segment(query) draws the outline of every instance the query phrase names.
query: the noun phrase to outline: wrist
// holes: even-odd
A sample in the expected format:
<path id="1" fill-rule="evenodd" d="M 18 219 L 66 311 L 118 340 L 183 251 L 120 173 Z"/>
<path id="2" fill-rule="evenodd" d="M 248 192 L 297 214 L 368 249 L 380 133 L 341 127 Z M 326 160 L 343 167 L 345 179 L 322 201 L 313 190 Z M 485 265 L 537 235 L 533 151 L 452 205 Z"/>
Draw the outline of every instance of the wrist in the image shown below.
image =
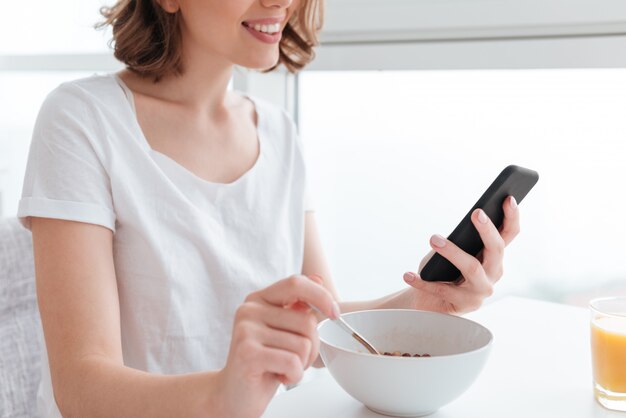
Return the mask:
<path id="1" fill-rule="evenodd" d="M 400 309 L 404 308 L 398 301 L 398 296 L 402 294 L 406 290 L 401 290 L 388 295 L 377 300 L 376 299 L 377 309 Z"/>
<path id="2" fill-rule="evenodd" d="M 226 393 L 224 392 L 225 382 L 225 378 L 223 369 L 220 370 L 206 373 L 202 373 L 204 374 L 203 384 L 199 386 L 200 393 L 199 397 L 200 401 L 194 416 L 206 418 L 213 417 L 221 417 L 230 416 L 226 403 Z"/>
<path id="3" fill-rule="evenodd" d="M 365 310 L 388 309 L 395 308 L 398 306 L 394 306 L 394 298 L 399 294 L 403 292 L 401 291 L 376 299 L 369 300 L 363 301 L 357 301 L 341 302 L 339 305 L 342 313 Z"/>

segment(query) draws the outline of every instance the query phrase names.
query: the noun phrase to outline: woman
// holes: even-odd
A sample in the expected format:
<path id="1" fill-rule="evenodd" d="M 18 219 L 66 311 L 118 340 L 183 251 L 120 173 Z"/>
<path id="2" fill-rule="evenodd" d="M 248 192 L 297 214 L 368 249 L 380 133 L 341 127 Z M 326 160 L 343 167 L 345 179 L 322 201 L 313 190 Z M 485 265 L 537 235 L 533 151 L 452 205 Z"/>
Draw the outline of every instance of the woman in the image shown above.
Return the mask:
<path id="1" fill-rule="evenodd" d="M 94 417 L 260 417 L 279 385 L 295 383 L 318 357 L 317 318 L 308 305 L 314 305 L 329 317 L 358 309 L 409 308 L 458 313 L 478 308 L 502 274 L 503 249 L 519 230 L 518 210 L 512 197 L 504 203 L 505 223 L 500 233 L 480 209 L 471 217 L 486 246 L 480 262 L 438 235 L 431 238 L 431 247 L 460 268 L 464 279 L 459 285 L 423 282 L 415 272 L 403 276 L 409 287 L 377 300 L 339 303 L 318 237 L 314 215 L 305 196 L 305 174 L 302 153 L 294 125 L 285 113 L 261 100 L 246 97 L 227 89 L 234 65 L 263 70 L 282 64 L 294 72 L 310 62 L 321 21 L 321 0 L 122 0 L 102 12 L 113 29 L 116 56 L 128 67 L 119 73 L 64 83 L 46 98 L 36 124 L 18 216 L 33 232 L 38 298 L 47 350 L 38 402 L 43 417 Z"/>

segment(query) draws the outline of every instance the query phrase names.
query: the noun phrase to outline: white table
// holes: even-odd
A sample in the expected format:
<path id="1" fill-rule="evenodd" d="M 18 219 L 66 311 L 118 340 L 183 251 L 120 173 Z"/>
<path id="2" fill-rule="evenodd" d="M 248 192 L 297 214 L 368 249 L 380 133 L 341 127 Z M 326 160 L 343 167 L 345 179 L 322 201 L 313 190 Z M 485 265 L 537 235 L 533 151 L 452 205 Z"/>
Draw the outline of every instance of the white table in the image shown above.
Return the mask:
<path id="1" fill-rule="evenodd" d="M 590 418 L 626 418 L 626 413 L 611 412 L 602 407 L 593 400 L 589 334 L 589 314 L 586 309 L 526 299 L 509 297 L 495 302 L 467 316 L 489 328 L 494 335 L 493 349 L 485 368 L 472 387 L 455 401 L 443 407 L 429 418 Z M 382 416 L 369 410 L 348 395 L 335 382 L 327 372 L 323 376 L 275 397 L 262 418 L 369 418 Z"/>

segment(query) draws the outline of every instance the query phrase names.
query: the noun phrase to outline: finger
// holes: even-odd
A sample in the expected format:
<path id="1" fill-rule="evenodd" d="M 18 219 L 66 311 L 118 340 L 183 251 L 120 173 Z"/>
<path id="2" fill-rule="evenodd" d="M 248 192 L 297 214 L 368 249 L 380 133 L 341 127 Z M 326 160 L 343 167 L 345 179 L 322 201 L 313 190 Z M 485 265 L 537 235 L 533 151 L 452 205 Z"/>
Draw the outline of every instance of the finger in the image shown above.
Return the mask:
<path id="1" fill-rule="evenodd" d="M 504 241 L 496 227 L 482 209 L 477 209 L 471 214 L 471 219 L 484 245 L 484 249 L 482 253 L 482 266 L 488 278 L 495 282 L 502 276 L 504 251 L 505 245 Z"/>
<path id="2" fill-rule="evenodd" d="M 265 347 L 259 354 L 259 358 L 258 359 L 263 371 L 275 374 L 283 384 L 291 384 L 299 382 L 303 376 L 304 368 L 298 356 L 294 353 L 270 347 Z"/>
<path id="3" fill-rule="evenodd" d="M 290 352 L 295 354 L 300 358 L 302 368 L 306 368 L 312 361 L 312 351 L 314 348 L 313 340 L 298 334 L 284 331 L 266 328 L 260 331 L 260 335 L 259 337 L 264 346 Z"/>
<path id="4" fill-rule="evenodd" d="M 516 201 L 513 196 L 509 196 L 503 204 L 504 216 L 503 224 L 501 228 L 500 233 L 506 245 L 507 245 L 520 233 L 520 218 L 519 209 Z"/>
<path id="5" fill-rule="evenodd" d="M 306 277 L 318 284 L 326 288 L 324 285 L 324 279 L 320 276 L 316 274 L 310 274 L 304 276 Z M 323 320 L 324 318 L 323 314 L 321 312 L 317 312 L 317 316 L 318 321 Z M 305 304 L 303 304 L 308 307 L 310 306 Z M 302 302 L 298 302 L 301 303 L 302 305 Z"/>
<path id="6" fill-rule="evenodd" d="M 300 301 L 296 301 L 292 303 L 284 306 L 284 308 L 285 308 L 296 311 L 303 312 L 307 312 L 311 310 L 311 306 L 306 303 Z"/>
<path id="7" fill-rule="evenodd" d="M 452 263 L 461 273 L 465 281 L 462 286 L 465 287 L 471 287 L 475 290 L 481 292 L 490 292 L 491 284 L 488 280 L 486 274 L 480 261 L 476 258 L 462 250 L 452 242 L 439 235 L 432 235 L 430 242 L 432 249 Z"/>
<path id="8" fill-rule="evenodd" d="M 319 354 L 319 338 L 317 330 L 318 320 L 314 313 L 312 313 L 310 306 L 302 302 L 297 302 L 289 309 L 270 306 L 269 308 L 270 312 L 264 316 L 266 319 L 265 324 L 274 329 L 285 330 L 309 339 L 312 345 L 309 356 L 308 361 L 305 360 L 307 369 L 313 364 Z"/>
<path id="9" fill-rule="evenodd" d="M 304 311 L 309 310 L 312 308 L 307 304 L 301 301 L 297 301 L 293 303 L 285 306 L 286 308 L 298 310 L 302 310 Z M 324 280 L 318 275 L 315 274 L 311 275 L 305 275 L 303 276 L 313 281 L 318 284 L 323 286 L 324 282 Z"/>
<path id="10" fill-rule="evenodd" d="M 315 363 L 319 356 L 319 352 L 320 342 L 319 336 L 317 332 L 317 328 L 316 328 L 314 336 L 311 340 L 312 344 L 310 354 L 309 361 L 306 366 L 306 369 L 310 367 Z"/>
<path id="11" fill-rule="evenodd" d="M 316 274 L 311 274 L 307 276 L 304 277 L 306 277 L 320 285 L 323 285 L 324 283 L 324 279 L 320 276 Z"/>
<path id="12" fill-rule="evenodd" d="M 422 280 L 420 276 L 411 272 L 404 273 L 404 281 L 414 288 L 434 296 L 439 299 L 450 303 L 454 305 L 459 306 L 466 304 L 469 296 L 471 296 L 470 292 L 464 287 L 456 285 L 452 283 L 442 282 L 431 282 Z"/>
<path id="13" fill-rule="evenodd" d="M 296 275 L 278 282 L 260 291 L 254 293 L 250 295 L 248 300 L 260 299 L 266 303 L 282 307 L 287 306 L 297 301 L 305 302 L 317 308 L 328 317 L 335 319 L 339 316 L 339 308 L 332 295 L 327 289 L 303 276 Z"/>
<path id="14" fill-rule="evenodd" d="M 237 320 L 247 320 L 255 322 L 260 320 L 269 327 L 274 329 L 286 331 L 301 335 L 308 338 L 311 338 L 316 335 L 317 321 L 309 306 L 305 305 L 307 310 L 285 309 L 281 307 L 253 302 L 249 302 L 238 309 L 237 314 Z"/>
<path id="15" fill-rule="evenodd" d="M 420 272 L 426 264 L 433 256 L 435 253 L 434 249 L 433 251 L 432 249 L 421 261 L 417 271 Z"/>

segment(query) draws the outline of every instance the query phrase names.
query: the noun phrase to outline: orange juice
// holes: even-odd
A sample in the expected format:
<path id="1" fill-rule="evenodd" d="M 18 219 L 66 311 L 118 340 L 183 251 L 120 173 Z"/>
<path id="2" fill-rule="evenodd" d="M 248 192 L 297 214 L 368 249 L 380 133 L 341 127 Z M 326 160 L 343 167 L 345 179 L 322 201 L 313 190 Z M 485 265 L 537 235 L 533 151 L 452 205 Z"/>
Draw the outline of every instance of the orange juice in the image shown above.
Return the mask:
<path id="1" fill-rule="evenodd" d="M 606 317 L 600 317 L 593 319 L 591 327 L 591 338 L 594 380 L 599 385 L 605 390 L 626 395 L 626 318 Z"/>

